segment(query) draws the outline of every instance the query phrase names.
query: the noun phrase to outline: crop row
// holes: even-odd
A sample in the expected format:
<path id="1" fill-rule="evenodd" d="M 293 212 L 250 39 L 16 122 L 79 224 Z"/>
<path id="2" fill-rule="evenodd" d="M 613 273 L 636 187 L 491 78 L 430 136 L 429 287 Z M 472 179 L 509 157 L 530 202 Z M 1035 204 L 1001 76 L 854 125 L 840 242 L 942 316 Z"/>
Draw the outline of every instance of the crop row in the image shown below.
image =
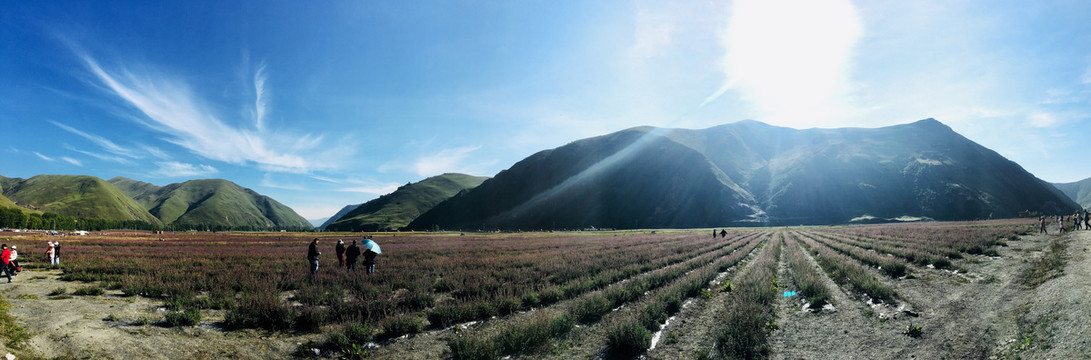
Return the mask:
<path id="1" fill-rule="evenodd" d="M 891 224 L 861 227 L 849 227 L 831 230 L 832 232 L 855 236 L 859 238 L 868 239 L 893 240 L 898 243 L 911 244 L 922 249 L 931 249 L 931 252 L 948 255 L 954 258 L 950 253 L 993 254 L 990 250 L 993 246 L 1000 245 L 1007 239 L 1017 239 L 1019 235 L 1028 233 L 1033 226 L 1026 220 L 1016 219 L 989 223 L 975 222 L 925 223 L 903 224 Z"/>
<path id="2" fill-rule="evenodd" d="M 876 300 L 884 302 L 889 302 L 894 300 L 896 296 L 894 290 L 884 285 L 874 276 L 870 273 L 869 269 L 847 256 L 841 254 L 827 246 L 802 235 L 800 244 L 805 247 L 832 280 L 842 286 L 850 287 L 856 292 Z"/>
<path id="3" fill-rule="evenodd" d="M 777 272 L 783 239 L 779 236 L 766 245 L 766 249 L 759 254 L 755 261 L 746 268 L 744 273 L 736 277 L 736 289 L 731 293 L 724 311 L 724 319 L 716 331 L 715 348 L 719 355 L 729 358 L 751 359 L 768 356 L 769 350 L 766 337 L 776 328 L 774 303 L 778 297 Z"/>
<path id="4" fill-rule="evenodd" d="M 820 309 L 826 304 L 831 302 L 831 295 L 830 290 L 825 284 L 823 275 L 807 260 L 807 256 L 802 250 L 798 244 L 798 237 L 794 234 L 790 234 L 785 241 L 785 245 L 789 269 L 794 282 L 799 289 L 799 295 L 806 299 L 812 309 Z"/>
<path id="5" fill-rule="evenodd" d="M 764 237 L 750 242 L 740 250 L 717 260 L 710 266 L 691 272 L 668 287 L 655 293 L 635 311 L 631 313 L 625 318 L 618 321 L 608 330 L 607 343 L 608 351 L 615 356 L 630 357 L 640 354 L 649 348 L 653 332 L 657 331 L 668 318 L 681 310 L 683 302 L 687 299 L 699 296 L 711 296 L 715 290 L 731 291 L 733 286 L 729 283 L 720 289 L 708 290 L 708 285 L 719 276 L 731 268 L 736 266 L 764 241 Z"/>
<path id="6" fill-rule="evenodd" d="M 729 254 L 746 253 L 745 249 L 751 248 L 761 240 L 755 236 L 748 236 L 750 240 L 736 241 L 730 246 L 719 251 L 707 253 L 686 262 L 650 272 L 603 290 L 587 294 L 576 299 L 567 308 L 541 312 L 554 315 L 538 315 L 539 327 L 546 321 L 573 324 L 577 322 L 587 324 L 598 322 L 602 317 L 621 305 L 638 299 L 646 293 L 673 283 L 679 279 L 697 269 L 714 266 Z M 466 334 L 449 340 L 449 348 L 456 359 L 494 358 L 502 354 L 511 355 L 535 350 L 554 338 L 568 334 L 566 329 L 556 328 L 547 337 L 535 337 L 536 341 L 512 340 L 528 338 L 532 326 L 524 323 L 512 323 L 491 334 Z M 680 307 L 681 297 L 675 303 Z"/>
<path id="7" fill-rule="evenodd" d="M 903 259 L 886 255 L 873 251 L 869 251 L 857 246 L 842 243 L 830 238 L 819 236 L 810 236 L 810 238 L 820 243 L 841 253 L 857 260 L 864 264 L 878 268 L 883 273 L 893 278 L 904 276 L 906 273 L 908 265 Z"/>
<path id="8" fill-rule="evenodd" d="M 922 267 L 930 265 L 936 268 L 949 269 L 953 267 L 953 263 L 947 258 L 962 258 L 962 254 L 952 250 L 933 248 L 923 248 L 914 243 L 906 243 L 894 240 L 874 239 L 862 239 L 839 234 L 827 233 L 808 233 L 809 236 L 820 237 L 841 243 L 895 256 Z"/>

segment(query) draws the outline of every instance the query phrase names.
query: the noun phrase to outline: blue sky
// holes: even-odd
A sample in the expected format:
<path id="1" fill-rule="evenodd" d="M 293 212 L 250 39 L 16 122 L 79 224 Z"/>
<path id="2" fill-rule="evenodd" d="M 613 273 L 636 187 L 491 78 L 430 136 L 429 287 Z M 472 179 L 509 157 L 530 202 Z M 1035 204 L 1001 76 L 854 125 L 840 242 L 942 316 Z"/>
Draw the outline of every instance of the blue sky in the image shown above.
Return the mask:
<path id="1" fill-rule="evenodd" d="M 0 129 L 5 136 L 0 151 L 0 175 L 23 178 L 41 174 L 85 174 L 107 178 L 122 176 L 161 185 L 198 178 L 224 178 L 276 198 L 311 220 L 329 216 L 345 205 L 368 201 L 403 184 L 450 171 L 491 176 L 535 152 L 584 138 L 642 125 L 701 128 L 748 119 L 797 128 L 858 126 L 877 127 L 935 117 L 969 138 L 1001 153 L 1047 182 L 1072 182 L 1091 175 L 1091 4 L 1081 1 L 937 1 L 931 2 L 742 0 L 738 1 L 354 1 L 0 2 Z"/>

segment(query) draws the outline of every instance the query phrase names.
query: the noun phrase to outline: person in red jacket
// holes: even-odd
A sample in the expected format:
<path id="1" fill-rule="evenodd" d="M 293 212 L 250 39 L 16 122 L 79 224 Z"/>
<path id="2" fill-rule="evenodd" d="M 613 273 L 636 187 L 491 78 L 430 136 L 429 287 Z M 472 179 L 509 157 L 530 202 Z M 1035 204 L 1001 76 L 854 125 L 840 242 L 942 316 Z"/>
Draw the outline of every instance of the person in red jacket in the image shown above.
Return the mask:
<path id="1" fill-rule="evenodd" d="M 11 252 L 7 244 L 0 245 L 0 249 L 2 249 L 2 253 L 0 253 L 0 261 L 2 261 L 2 266 L 0 266 L 4 274 L 8 279 L 8 283 L 12 283 L 12 278 L 10 273 L 9 266 L 10 261 L 11 257 Z"/>

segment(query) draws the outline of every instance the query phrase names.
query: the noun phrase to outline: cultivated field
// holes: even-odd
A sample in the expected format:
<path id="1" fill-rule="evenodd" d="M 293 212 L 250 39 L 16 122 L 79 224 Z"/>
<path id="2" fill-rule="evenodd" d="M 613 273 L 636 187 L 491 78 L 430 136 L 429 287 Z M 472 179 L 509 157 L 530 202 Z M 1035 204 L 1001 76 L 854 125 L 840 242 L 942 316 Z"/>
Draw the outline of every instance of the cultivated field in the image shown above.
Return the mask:
<path id="1" fill-rule="evenodd" d="M 430 359 L 646 358 L 651 359 L 736 358 L 1085 358 L 1091 356 L 1087 337 L 1091 307 L 1086 298 L 1091 288 L 1091 232 L 1037 235 L 1034 220 L 826 227 L 729 229 L 726 237 L 713 237 L 711 229 L 687 230 L 498 234 L 420 233 L 374 234 L 382 249 L 375 276 L 345 273 L 333 256 L 336 239 L 360 239 L 360 233 L 187 233 L 113 232 L 62 238 L 62 269 L 41 266 L 40 254 L 51 235 L 6 236 L 5 243 L 19 245 L 26 270 L 13 284 L 1 284 L 8 317 L 0 320 L 5 350 L 25 358 L 279 358 L 292 357 Z M 323 253 L 318 277 L 310 281 L 305 258 L 307 244 L 317 235 Z"/>

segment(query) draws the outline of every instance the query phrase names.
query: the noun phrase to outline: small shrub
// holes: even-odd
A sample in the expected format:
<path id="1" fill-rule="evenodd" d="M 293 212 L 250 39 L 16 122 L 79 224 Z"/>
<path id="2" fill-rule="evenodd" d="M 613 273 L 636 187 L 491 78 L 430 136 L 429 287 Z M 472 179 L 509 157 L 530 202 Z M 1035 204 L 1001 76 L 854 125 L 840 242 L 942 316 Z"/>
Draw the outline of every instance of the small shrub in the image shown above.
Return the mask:
<path id="1" fill-rule="evenodd" d="M 651 331 L 655 331 L 659 329 L 661 323 L 662 323 L 667 319 L 667 315 L 664 310 L 664 306 L 662 303 L 654 302 L 647 305 L 639 314 L 638 319 L 642 326 Z"/>
<path id="2" fill-rule="evenodd" d="M 144 316 L 141 316 L 133 323 L 134 325 L 141 326 L 149 325 L 151 323 L 150 319 Z"/>
<path id="3" fill-rule="evenodd" d="M 522 304 L 521 301 L 515 298 L 505 298 L 499 303 L 497 307 L 500 314 L 505 315 L 511 314 L 519 310 Z"/>
<path id="4" fill-rule="evenodd" d="M 104 290 L 100 287 L 96 286 L 84 286 L 76 289 L 73 293 L 73 295 L 82 296 L 96 296 L 104 294 Z"/>
<path id="5" fill-rule="evenodd" d="M 121 321 L 119 317 L 114 314 L 111 314 L 109 315 L 103 319 L 103 321 L 112 322 L 119 322 Z"/>
<path id="6" fill-rule="evenodd" d="M 521 298 L 522 307 L 527 308 L 533 307 L 538 305 L 540 300 L 538 294 L 534 292 L 524 294 Z"/>
<path id="7" fill-rule="evenodd" d="M 463 336 L 465 337 L 457 337 L 448 341 L 448 345 L 454 360 L 474 360 L 495 359 L 500 357 L 500 350 L 498 346 L 489 339 L 477 337 Z"/>
<path id="8" fill-rule="evenodd" d="M 300 312 L 295 321 L 295 328 L 301 331 L 314 332 L 319 330 L 328 320 L 328 311 L 326 308 L 322 308 L 315 306 L 305 306 Z"/>
<path id="9" fill-rule="evenodd" d="M 414 311 L 421 310 L 435 306 L 435 298 L 432 294 L 424 293 L 410 293 L 399 302 L 399 306 Z"/>
<path id="10" fill-rule="evenodd" d="M 344 335 L 340 333 L 330 333 L 327 337 L 323 347 L 333 350 L 337 351 L 344 352 L 350 348 L 352 344 L 350 340 Z"/>
<path id="11" fill-rule="evenodd" d="M 580 301 L 575 305 L 572 311 L 575 316 L 577 321 L 587 324 L 596 322 L 605 314 L 611 310 L 611 302 L 605 297 L 599 294 Z"/>
<path id="12" fill-rule="evenodd" d="M 921 327 L 916 325 L 910 324 L 903 333 L 904 335 L 915 338 L 919 338 L 922 336 L 923 332 Z"/>
<path id="13" fill-rule="evenodd" d="M 371 338 L 371 331 L 362 324 L 354 322 L 346 325 L 344 332 L 346 338 L 353 344 L 365 344 L 369 342 Z"/>
<path id="14" fill-rule="evenodd" d="M 733 291 L 734 289 L 734 285 L 730 282 L 726 282 L 720 287 L 719 291 L 721 292 L 725 292 L 729 293 Z"/>
<path id="15" fill-rule="evenodd" d="M 607 336 L 607 344 L 611 353 L 628 358 L 634 357 L 644 352 L 650 347 L 652 334 L 646 327 L 634 322 L 627 322 L 611 328 Z"/>
<path id="16" fill-rule="evenodd" d="M 564 292 L 559 288 L 554 287 L 541 291 L 538 295 L 539 303 L 544 306 L 552 304 L 558 302 L 564 298 Z"/>
<path id="17" fill-rule="evenodd" d="M 416 334 L 423 330 L 423 322 L 421 319 L 410 316 L 400 315 L 388 319 L 382 323 L 384 335 L 388 337 L 397 337 L 409 334 Z"/>
<path id="18" fill-rule="evenodd" d="M 201 315 L 199 309 L 195 308 L 190 308 L 180 311 L 168 311 L 165 317 L 166 324 L 171 327 L 180 326 L 195 326 L 199 324 L 201 319 Z"/>
<path id="19" fill-rule="evenodd" d="M 462 305 L 450 305 L 443 305 L 437 306 L 428 312 L 427 319 L 434 326 L 440 326 L 445 327 L 474 319 L 476 316 L 476 310 L 472 310 L 468 306 Z"/>
<path id="20" fill-rule="evenodd" d="M 491 303 L 487 302 L 478 302 L 474 307 L 474 311 L 477 319 L 488 319 L 492 317 L 497 315 L 497 309 Z M 506 303 L 502 303 L 503 306 Z"/>
<path id="21" fill-rule="evenodd" d="M 61 295 L 51 296 L 47 299 L 52 300 L 61 300 L 74 298 L 70 295 L 64 294 Z"/>

